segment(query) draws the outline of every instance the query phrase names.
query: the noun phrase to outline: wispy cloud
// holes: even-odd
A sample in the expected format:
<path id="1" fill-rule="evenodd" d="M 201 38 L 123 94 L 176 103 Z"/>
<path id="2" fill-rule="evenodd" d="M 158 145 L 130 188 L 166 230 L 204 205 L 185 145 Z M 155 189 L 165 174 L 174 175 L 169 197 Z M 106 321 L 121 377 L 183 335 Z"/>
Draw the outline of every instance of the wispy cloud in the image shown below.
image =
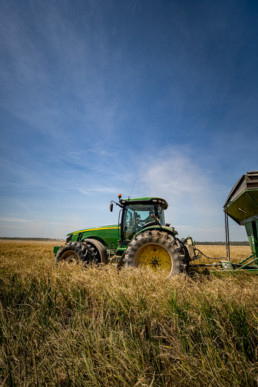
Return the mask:
<path id="1" fill-rule="evenodd" d="M 0 222 L 16 223 L 29 223 L 34 222 L 34 221 L 26 219 L 17 218 L 5 217 L 0 217 Z"/>
<path id="2" fill-rule="evenodd" d="M 2 41 L 0 75 L 2 94 L 0 106 L 36 130 L 49 136 L 60 143 L 66 146 L 65 137 L 75 130 L 82 139 L 87 134 L 89 143 L 100 142 L 108 139 L 115 129 L 120 116 L 119 99 L 115 93 L 111 93 L 107 81 L 110 68 L 107 64 L 113 53 L 109 49 L 104 27 L 100 24 L 94 24 L 94 20 L 100 17 L 101 7 L 91 6 L 91 18 L 86 11 L 83 21 L 83 34 L 78 33 L 78 24 L 82 23 L 81 13 L 74 12 L 72 20 L 69 10 L 69 2 L 61 8 L 51 3 L 43 7 L 40 2 L 34 2 L 24 7 L 16 3 L 13 9 L 11 4 L 7 3 L 1 7 L 0 25 L 4 37 Z M 96 139 L 96 132 L 101 135 Z M 90 29 L 93 22 L 94 29 Z"/>
<path id="3" fill-rule="evenodd" d="M 161 152 L 157 153 L 155 157 L 150 157 L 145 166 L 146 172 L 142 171 L 144 181 L 148 186 L 152 193 L 158 189 L 159 192 L 170 193 L 170 196 L 180 196 L 183 194 L 188 194 L 191 196 L 200 194 L 205 187 L 207 191 L 207 178 L 196 162 L 188 156 L 183 153 L 183 150 L 179 151 L 176 147 L 168 147 Z"/>
<path id="4" fill-rule="evenodd" d="M 193 236 L 197 235 L 197 230 L 210 228 L 210 234 L 212 227 L 222 230 L 224 219 L 222 207 L 224 198 L 223 194 L 225 190 L 225 186 L 214 181 L 211 174 L 203 166 L 198 163 L 198 159 L 194 158 L 191 153 L 187 152 L 186 148 L 181 149 L 174 147 L 168 147 L 154 156 L 149 157 L 141 163 L 141 171 L 138 177 L 138 183 L 137 190 L 146 196 L 159 196 L 165 198 L 169 204 L 169 208 L 167 212 L 167 218 L 171 221 L 183 231 L 185 232 L 188 224 L 188 234 L 191 232 Z M 213 236 L 216 240 L 217 231 Z M 199 234 L 197 239 L 202 240 Z"/>
<path id="5" fill-rule="evenodd" d="M 114 193 L 118 192 L 118 189 L 115 187 L 88 187 L 84 189 L 82 188 L 78 188 L 78 191 L 84 195 L 86 195 L 90 196 L 95 193 L 105 194 L 109 194 L 113 195 Z"/>

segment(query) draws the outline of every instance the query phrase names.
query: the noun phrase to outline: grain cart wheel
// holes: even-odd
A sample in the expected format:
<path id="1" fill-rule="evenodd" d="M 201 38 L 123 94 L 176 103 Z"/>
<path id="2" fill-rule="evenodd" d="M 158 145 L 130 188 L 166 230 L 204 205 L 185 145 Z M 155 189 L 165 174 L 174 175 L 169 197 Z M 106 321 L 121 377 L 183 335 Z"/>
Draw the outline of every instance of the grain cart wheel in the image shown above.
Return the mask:
<path id="1" fill-rule="evenodd" d="M 154 269 L 160 269 L 165 271 L 169 276 L 181 273 L 186 269 L 188 258 L 181 242 L 172 235 L 164 231 L 160 231 L 156 230 L 152 231 L 148 230 L 137 235 L 128 246 L 125 256 L 125 267 L 150 267 Z"/>
<path id="2" fill-rule="evenodd" d="M 89 249 L 91 258 L 91 262 L 98 263 L 104 263 L 104 264 L 108 263 L 108 255 L 106 249 L 102 243 L 97 240 L 88 238 L 86 238 L 83 242 L 86 246 Z"/>
<path id="3" fill-rule="evenodd" d="M 71 242 L 58 250 L 55 261 L 57 263 L 61 261 L 65 261 L 71 263 L 87 262 L 89 258 L 89 251 L 87 247 L 81 243 L 79 242 Z"/>

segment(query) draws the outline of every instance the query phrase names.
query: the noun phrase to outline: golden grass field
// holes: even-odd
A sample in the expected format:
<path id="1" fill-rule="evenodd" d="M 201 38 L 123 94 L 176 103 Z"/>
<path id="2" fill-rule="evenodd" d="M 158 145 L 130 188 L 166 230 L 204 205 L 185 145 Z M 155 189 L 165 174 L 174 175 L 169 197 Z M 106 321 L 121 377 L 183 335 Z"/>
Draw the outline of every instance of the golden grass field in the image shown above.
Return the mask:
<path id="1" fill-rule="evenodd" d="M 55 265 L 52 250 L 55 242 L 1 241 L 0 246 L 0 385 L 7 386 L 59 385 L 64 386 L 222 386 L 257 386 L 258 377 L 257 362 L 257 300 L 258 276 L 245 273 L 235 274 L 210 272 L 206 269 L 166 279 L 163 274 L 147 270 L 123 270 L 118 274 L 115 266 L 92 267 L 86 270 L 81 266 Z M 251 250 L 246 246 L 232 246 L 231 251 L 232 259 L 237 261 L 249 255 Z M 225 256 L 224 246 L 200 246 L 201 251 L 210 256 Z"/>

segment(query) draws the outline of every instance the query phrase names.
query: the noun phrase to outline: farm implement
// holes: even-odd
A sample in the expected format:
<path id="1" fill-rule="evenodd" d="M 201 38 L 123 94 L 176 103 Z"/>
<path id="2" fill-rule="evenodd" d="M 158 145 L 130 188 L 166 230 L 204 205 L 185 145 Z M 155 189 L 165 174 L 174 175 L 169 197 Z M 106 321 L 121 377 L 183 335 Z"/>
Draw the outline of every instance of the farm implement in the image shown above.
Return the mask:
<path id="1" fill-rule="evenodd" d="M 232 189 L 224 206 L 227 256 L 215 258 L 206 256 L 194 244 L 191 237 L 182 240 L 178 239 L 178 234 L 174 227 L 165 221 L 165 211 L 168 205 L 165 199 L 154 197 L 124 199 L 119 194 L 117 203 L 112 200 L 110 204 L 110 211 L 113 211 L 114 204 L 120 208 L 118 225 L 112 225 L 95 228 L 91 228 L 68 233 L 65 246 L 54 246 L 55 261 L 82 262 L 86 265 L 93 263 L 117 263 L 118 269 L 122 267 L 148 267 L 165 271 L 169 275 L 173 275 L 188 271 L 190 267 L 219 267 L 223 270 L 230 271 L 240 271 L 245 270 L 258 273 L 258 171 L 252 171 L 242 176 Z M 238 263 L 231 262 L 230 252 L 229 229 L 228 216 L 238 223 L 245 226 L 252 253 L 250 256 Z M 219 259 L 219 263 L 207 264 L 192 264 L 192 262 L 203 257 L 210 259 Z"/>
<path id="2" fill-rule="evenodd" d="M 238 269 L 258 270 L 258 171 L 251 171 L 241 177 L 232 189 L 224 205 L 226 238 L 226 247 L 228 260 L 226 268 L 230 270 L 233 269 L 240 270 Z M 228 217 L 232 218 L 237 224 L 245 226 L 246 231 L 251 249 L 252 254 L 237 264 L 231 263 L 230 260 L 230 251 L 229 234 Z"/>

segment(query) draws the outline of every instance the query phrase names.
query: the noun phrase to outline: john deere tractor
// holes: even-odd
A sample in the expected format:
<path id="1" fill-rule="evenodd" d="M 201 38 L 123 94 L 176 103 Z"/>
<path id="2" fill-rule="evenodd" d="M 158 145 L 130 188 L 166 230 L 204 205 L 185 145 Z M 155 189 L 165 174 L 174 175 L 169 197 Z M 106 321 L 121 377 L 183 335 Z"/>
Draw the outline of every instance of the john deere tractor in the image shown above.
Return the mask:
<path id="1" fill-rule="evenodd" d="M 177 238 L 177 233 L 174 228 L 165 222 L 164 210 L 169 206 L 164 199 L 155 197 L 124 199 L 118 194 L 119 202 L 111 201 L 109 211 L 113 211 L 114 204 L 120 207 L 118 225 L 112 225 L 76 231 L 68 234 L 65 246 L 55 246 L 54 251 L 56 258 L 56 262 L 63 261 L 82 262 L 86 265 L 92 263 L 101 263 L 116 262 L 119 268 L 123 266 L 130 267 L 148 266 L 154 269 L 160 269 L 171 275 L 181 273 L 188 269 L 190 263 L 191 270 L 197 267 L 210 267 L 215 268 L 219 267 L 223 270 L 239 272 L 243 269 L 249 272 L 258 272 L 258 171 L 251 171 L 241 177 L 231 191 L 224 206 L 225 220 L 227 257 L 209 257 L 194 246 L 191 236 L 182 241 Z M 245 225 L 252 252 L 250 256 L 237 263 L 230 261 L 230 250 L 228 220 L 228 216 L 235 220 L 239 225 Z M 211 264 L 204 263 L 194 264 L 191 262 L 202 258 L 220 260 L 220 262 Z"/>
<path id="2" fill-rule="evenodd" d="M 81 261 L 86 264 L 93 263 L 100 263 L 117 262 L 119 267 L 131 267 L 148 266 L 154 269 L 160 269 L 166 271 L 168 275 L 172 275 L 180 273 L 187 269 L 190 259 L 188 251 L 184 243 L 177 238 L 177 233 L 174 228 L 165 222 L 164 210 L 166 210 L 168 206 L 167 202 L 163 199 L 155 197 L 124 199 L 119 195 L 119 202 L 111 201 L 110 206 L 111 212 L 115 203 L 120 209 L 118 225 L 111 225 L 77 231 L 68 234 L 65 246 L 55 246 L 54 251 L 56 258 L 56 262 L 62 261 L 77 262 Z"/>

